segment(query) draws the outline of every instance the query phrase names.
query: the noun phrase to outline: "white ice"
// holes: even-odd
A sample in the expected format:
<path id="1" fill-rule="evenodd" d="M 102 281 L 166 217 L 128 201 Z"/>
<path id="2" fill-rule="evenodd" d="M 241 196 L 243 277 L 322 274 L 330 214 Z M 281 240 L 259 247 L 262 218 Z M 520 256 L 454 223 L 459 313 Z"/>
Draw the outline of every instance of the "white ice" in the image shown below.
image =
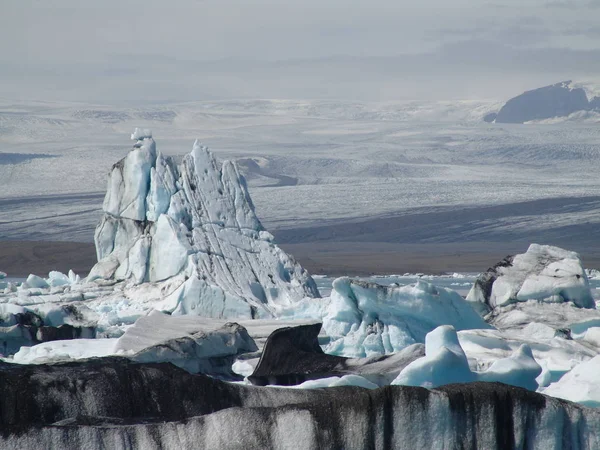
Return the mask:
<path id="1" fill-rule="evenodd" d="M 20 364 L 44 364 L 54 362 L 109 356 L 116 354 L 115 345 L 118 339 L 74 339 L 72 340 L 63 340 L 46 342 L 30 347 L 22 347 L 9 361 Z"/>
<path id="2" fill-rule="evenodd" d="M 335 376 L 306 381 L 298 385 L 290 386 L 285 386 L 286 388 L 303 389 L 315 389 L 332 387 L 343 386 L 356 386 L 368 389 L 375 389 L 379 387 L 378 385 L 373 383 L 361 376 L 352 374 L 350 375 L 346 375 L 339 377 Z M 282 387 L 281 385 L 276 387 Z"/>
<path id="3" fill-rule="evenodd" d="M 600 355 L 598 355 L 588 361 L 578 365 L 565 375 L 558 381 L 552 384 L 547 388 L 542 393 L 593 407 L 600 407 Z"/>
<path id="4" fill-rule="evenodd" d="M 511 303 L 535 300 L 554 303 L 559 302 L 571 302 L 580 307 L 587 308 L 596 308 L 590 288 L 588 279 L 580 258 L 577 253 L 565 250 L 557 247 L 546 245 L 531 244 L 526 253 L 515 255 L 510 265 L 496 267 L 491 292 L 488 299 L 477 282 L 468 294 L 467 300 L 474 302 L 486 303 L 492 308 L 499 306 L 505 306 Z"/>
<path id="5" fill-rule="evenodd" d="M 327 314 L 324 318 L 324 329 L 331 338 L 331 342 L 327 347 L 327 352 L 344 356 L 362 357 L 396 352 L 414 343 L 425 341 L 426 334 L 438 326 L 446 324 L 452 325 L 458 330 L 490 327 L 461 296 L 451 290 L 437 287 L 425 281 L 418 281 L 415 285 L 398 287 L 388 287 L 346 278 L 339 278 L 334 281 L 331 299 Z"/>
<path id="6" fill-rule="evenodd" d="M 404 368 L 392 383 L 398 385 L 419 386 L 433 388 L 446 384 L 471 382 L 476 380 L 476 375 L 471 371 L 466 357 L 459 343 L 455 330 L 450 326 L 441 326 L 427 334 L 425 341 L 426 349 L 426 356 L 414 361 Z"/>
<path id="7" fill-rule="evenodd" d="M 138 286 L 145 282 L 170 282 L 163 289 L 162 302 L 156 306 L 163 311 L 219 318 L 273 317 L 279 308 L 288 307 L 305 298 L 319 297 L 319 293 L 313 280 L 298 263 L 279 248 L 257 218 L 244 180 L 235 164 L 229 161 L 219 164 L 213 154 L 197 142 L 179 166 L 156 150 L 156 145 L 148 132 L 136 130 L 133 136 L 139 140 L 125 158 L 113 166 L 103 207 L 104 215 L 96 230 L 95 239 L 99 263 L 91 270 L 88 280 L 124 280 Z M 128 295 L 136 297 L 135 288 L 129 288 Z"/>
<path id="8" fill-rule="evenodd" d="M 404 368 L 392 384 L 427 387 L 434 388 L 445 384 L 458 383 L 466 383 L 475 381 L 500 382 L 533 390 L 537 390 L 538 386 L 536 379 L 543 370 L 535 360 L 528 345 L 523 345 L 509 357 L 498 359 L 485 371 L 479 372 L 471 370 L 467 357 L 460 344 L 455 329 L 450 326 L 440 326 L 428 334 L 426 338 L 426 356 L 414 361 Z"/>

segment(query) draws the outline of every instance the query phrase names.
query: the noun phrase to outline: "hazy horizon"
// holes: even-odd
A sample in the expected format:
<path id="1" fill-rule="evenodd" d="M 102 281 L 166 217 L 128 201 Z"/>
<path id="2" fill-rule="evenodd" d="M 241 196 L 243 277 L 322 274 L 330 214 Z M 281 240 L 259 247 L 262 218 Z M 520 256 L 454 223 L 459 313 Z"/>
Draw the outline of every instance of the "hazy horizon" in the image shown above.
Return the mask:
<path id="1" fill-rule="evenodd" d="M 418 4 L 380 0 L 375 2 L 310 1 L 281 3 L 263 0 L 250 5 L 244 2 L 183 1 L 171 6 L 157 1 L 106 2 L 84 3 L 69 0 L 51 4 L 36 1 L 4 2 L 0 7 L 0 50 L 4 58 L 0 73 L 0 98 L 28 101 L 75 101 L 110 104 L 143 104 L 235 98 L 324 98 L 371 101 L 485 99 L 505 100 L 525 90 L 569 79 L 591 79 L 600 71 L 600 26 L 596 25 L 600 12 L 600 1 L 502 1 L 489 3 L 425 1 Z"/>

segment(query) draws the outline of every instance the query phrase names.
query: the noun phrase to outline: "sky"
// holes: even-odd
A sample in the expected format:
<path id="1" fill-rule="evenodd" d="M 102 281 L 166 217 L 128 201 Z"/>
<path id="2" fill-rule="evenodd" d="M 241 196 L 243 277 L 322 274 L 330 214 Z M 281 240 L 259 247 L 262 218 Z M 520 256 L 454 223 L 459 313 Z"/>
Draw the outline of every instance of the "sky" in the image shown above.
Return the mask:
<path id="1" fill-rule="evenodd" d="M 116 103 L 153 103 L 224 98 L 342 98 L 352 100 L 444 99 L 463 98 L 503 98 L 531 88 L 568 79 L 593 79 L 600 70 L 600 0 L 421 0 L 417 1 L 391 0 L 251 0 L 93 1 L 81 0 L 3 0 L 0 4 L 0 97 L 18 100 L 73 101 Z"/>

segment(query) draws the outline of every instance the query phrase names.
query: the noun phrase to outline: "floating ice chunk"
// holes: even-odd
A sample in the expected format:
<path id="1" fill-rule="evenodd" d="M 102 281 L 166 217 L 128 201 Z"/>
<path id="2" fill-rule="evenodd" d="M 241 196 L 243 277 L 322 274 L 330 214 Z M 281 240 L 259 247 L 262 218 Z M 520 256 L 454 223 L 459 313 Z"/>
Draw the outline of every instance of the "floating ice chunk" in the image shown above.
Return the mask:
<path id="1" fill-rule="evenodd" d="M 254 371 L 254 366 L 247 361 L 245 360 L 236 360 L 232 366 L 232 371 L 237 374 L 246 377 L 251 376 Z"/>
<path id="2" fill-rule="evenodd" d="M 315 389 L 332 387 L 343 386 L 356 386 L 368 389 L 376 389 L 380 386 L 371 382 L 362 376 L 356 375 L 346 375 L 339 377 L 336 376 L 306 381 L 298 385 L 292 386 L 285 386 L 289 388 L 304 389 Z"/>
<path id="3" fill-rule="evenodd" d="M 208 332 L 216 330 L 224 325 L 225 321 L 196 317 L 175 317 L 156 311 L 151 311 L 149 314 L 138 319 L 133 326 L 129 327 L 121 337 L 116 346 L 117 350 L 138 352 L 144 349 L 166 341 L 194 334 L 200 331 Z"/>
<path id="4" fill-rule="evenodd" d="M 572 336 L 575 339 L 583 339 L 588 329 L 596 327 L 600 327 L 600 311 L 595 311 L 587 314 L 582 314 L 577 316 L 577 320 L 571 320 L 566 322 L 566 326 L 571 330 Z M 582 319 L 585 317 L 584 321 Z"/>
<path id="5" fill-rule="evenodd" d="M 595 279 L 600 279 L 600 270 L 596 269 L 586 269 L 586 274 L 590 280 Z"/>
<path id="6" fill-rule="evenodd" d="M 60 272 L 56 271 L 51 271 L 47 280 L 46 281 L 51 287 L 64 286 L 72 284 L 70 278 L 66 275 Z"/>
<path id="7" fill-rule="evenodd" d="M 414 343 L 424 342 L 426 334 L 440 325 L 449 324 L 460 330 L 490 327 L 458 293 L 448 289 L 440 288 L 421 280 L 411 286 L 389 287 L 347 278 L 339 278 L 334 281 L 330 305 L 322 326 L 333 341 L 327 347 L 328 353 L 352 357 L 362 357 L 396 352 Z"/>
<path id="8" fill-rule="evenodd" d="M 432 388 L 451 383 L 465 383 L 475 381 L 500 382 L 533 390 L 537 390 L 538 386 L 536 379 L 543 370 L 533 357 L 530 347 L 524 344 L 510 357 L 496 360 L 485 372 L 475 372 L 471 370 L 466 356 L 459 342 L 456 331 L 450 326 L 440 326 L 426 336 L 425 356 L 412 362 L 402 370 L 392 384 L 396 384 Z"/>
<path id="9" fill-rule="evenodd" d="M 30 274 L 27 278 L 25 282 L 27 287 L 32 288 L 46 289 L 50 287 L 48 283 L 42 278 L 36 275 L 32 274 Z"/>
<path id="10" fill-rule="evenodd" d="M 0 271 L 0 279 L 3 279 L 7 277 L 7 273 Z"/>
<path id="11" fill-rule="evenodd" d="M 583 404 L 592 407 L 600 407 L 600 379 L 598 375 L 600 372 L 600 355 L 598 355 L 588 361 L 578 365 L 565 375 L 557 382 L 552 384 L 543 391 L 544 394 Z"/>
<path id="12" fill-rule="evenodd" d="M 545 386 L 560 379 L 563 375 L 582 362 L 590 359 L 597 354 L 597 350 L 586 343 L 552 334 L 550 329 L 546 333 L 530 334 L 524 330 L 516 330 L 512 329 L 507 331 L 493 330 L 468 330 L 459 332 L 459 341 L 471 364 L 472 369 L 483 371 L 490 367 L 497 360 L 504 359 L 517 352 L 521 345 L 528 344 L 536 361 L 542 368 L 542 373 L 536 379 L 540 386 Z"/>
<path id="13" fill-rule="evenodd" d="M 69 270 L 68 275 L 69 280 L 71 284 L 77 284 L 81 282 L 81 277 L 72 270 Z"/>
<path id="14" fill-rule="evenodd" d="M 540 339 L 538 340 L 547 339 L 553 339 L 556 335 L 556 330 L 552 327 L 548 325 L 541 323 L 535 322 L 531 322 L 522 329 L 522 334 L 529 337 L 531 339 Z"/>
<path id="15" fill-rule="evenodd" d="M 25 308 L 19 305 L 11 303 L 0 303 L 0 326 L 5 327 L 12 326 L 17 324 L 16 315 L 19 314 L 25 314 L 26 312 Z"/>
<path id="16" fill-rule="evenodd" d="M 392 383 L 397 385 L 418 386 L 433 388 L 446 384 L 476 381 L 476 375 L 471 371 L 466 357 L 458 341 L 456 332 L 452 326 L 440 326 L 425 336 L 426 356 L 414 361 L 402 370 L 399 375 Z"/>
<path id="17" fill-rule="evenodd" d="M 499 382 L 525 388 L 534 391 L 538 388 L 538 383 L 535 379 L 542 373 L 542 368 L 536 361 L 533 356 L 531 349 L 528 345 L 524 344 L 510 357 L 497 360 L 484 372 L 478 374 L 480 381 L 492 381 Z"/>
<path id="18" fill-rule="evenodd" d="M 595 308 L 595 303 L 590 290 L 589 281 L 578 254 L 556 247 L 544 245 L 531 244 L 526 253 L 506 258 L 478 277 L 466 299 L 475 304 L 484 312 L 499 306 L 504 306 L 512 303 L 533 300 L 548 302 L 570 302 L 582 308 Z"/>
<path id="19" fill-rule="evenodd" d="M 592 327 L 588 329 L 587 329 L 583 338 L 584 341 L 592 343 L 594 345 L 600 349 L 600 327 Z"/>
<path id="20" fill-rule="evenodd" d="M 134 361 L 143 362 L 169 362 L 178 366 L 191 373 L 204 373 L 229 377 L 234 376 L 231 369 L 235 356 L 242 353 L 253 352 L 258 350 L 257 346 L 244 327 L 236 323 L 227 323 L 217 329 L 210 329 L 201 330 L 191 335 L 175 338 L 144 348 L 131 357 Z"/>

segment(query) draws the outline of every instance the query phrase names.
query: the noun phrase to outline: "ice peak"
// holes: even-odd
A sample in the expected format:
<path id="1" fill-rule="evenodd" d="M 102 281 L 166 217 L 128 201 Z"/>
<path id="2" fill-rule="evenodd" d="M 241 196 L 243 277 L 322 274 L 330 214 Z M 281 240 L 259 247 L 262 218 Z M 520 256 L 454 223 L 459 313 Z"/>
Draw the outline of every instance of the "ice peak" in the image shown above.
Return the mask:
<path id="1" fill-rule="evenodd" d="M 205 151 L 209 151 L 207 146 L 203 145 L 201 141 L 199 139 L 195 139 L 193 146 L 194 151 L 197 148 L 201 149 Z"/>
<path id="2" fill-rule="evenodd" d="M 105 214 L 95 233 L 98 262 L 90 273 L 89 280 L 99 278 L 130 281 L 137 285 L 146 282 L 172 282 L 179 286 L 156 307 L 174 314 L 191 314 L 222 318 L 272 316 L 278 307 L 287 306 L 306 297 L 318 297 L 319 293 L 313 280 L 303 268 L 269 239 L 256 215 L 244 179 L 232 162 L 219 163 L 212 152 L 196 140 L 191 153 L 184 157 L 181 165 L 177 166 L 172 159 L 157 152 L 149 130 L 136 129 L 131 137 L 138 139 L 135 148 L 120 162 L 114 165 L 109 177 L 108 189 L 103 207 Z"/>
<path id="3" fill-rule="evenodd" d="M 151 139 L 152 137 L 152 132 L 150 129 L 146 129 L 138 128 L 136 127 L 134 131 L 131 135 L 131 140 L 140 141 L 146 139 Z"/>

